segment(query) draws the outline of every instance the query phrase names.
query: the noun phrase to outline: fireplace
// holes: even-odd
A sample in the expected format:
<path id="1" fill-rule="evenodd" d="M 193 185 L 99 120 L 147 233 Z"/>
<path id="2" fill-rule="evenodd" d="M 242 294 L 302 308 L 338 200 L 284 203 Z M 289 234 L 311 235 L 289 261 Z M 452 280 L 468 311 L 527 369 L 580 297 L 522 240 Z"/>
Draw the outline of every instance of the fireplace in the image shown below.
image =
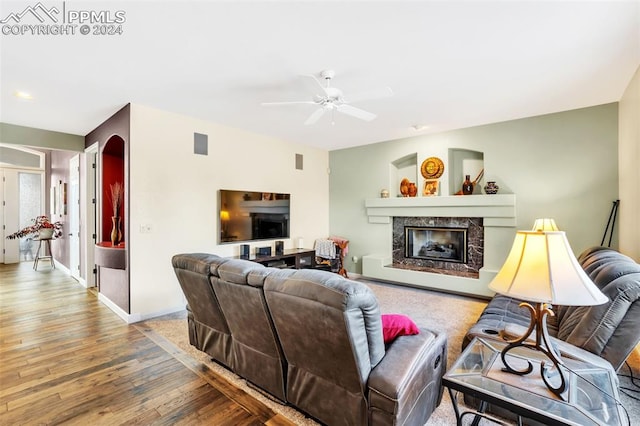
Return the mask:
<path id="1" fill-rule="evenodd" d="M 425 227 L 405 226 L 405 258 L 432 260 L 447 262 L 463 263 L 467 263 L 467 228 L 433 227 L 429 226 Z"/>
<path id="2" fill-rule="evenodd" d="M 516 229 L 516 198 L 514 194 L 500 194 L 491 195 L 373 198 L 365 200 L 366 213 L 373 232 L 383 231 L 376 235 L 389 235 L 379 239 L 379 243 L 370 254 L 362 256 L 362 276 L 371 278 L 394 282 L 398 284 L 484 297 L 493 297 L 495 293 L 487 288 L 507 257 Z M 405 257 L 405 227 L 467 228 L 467 262 L 445 262 L 441 260 Z"/>
<path id="3" fill-rule="evenodd" d="M 392 267 L 395 268 L 472 278 L 477 278 L 484 262 L 484 237 L 483 218 L 453 217 L 393 217 L 392 255 L 393 259 Z"/>

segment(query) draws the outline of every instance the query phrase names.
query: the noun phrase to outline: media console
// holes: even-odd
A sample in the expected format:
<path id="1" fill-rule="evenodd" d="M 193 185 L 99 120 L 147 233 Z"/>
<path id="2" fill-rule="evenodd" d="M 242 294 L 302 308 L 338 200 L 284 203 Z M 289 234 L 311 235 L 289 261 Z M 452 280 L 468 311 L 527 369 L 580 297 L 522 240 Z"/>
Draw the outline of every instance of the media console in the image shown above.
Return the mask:
<path id="1" fill-rule="evenodd" d="M 260 263 L 266 266 L 287 269 L 296 269 L 315 268 L 315 250 L 309 249 L 284 249 L 283 254 L 275 255 L 262 255 L 238 256 L 235 258 L 245 259 Z"/>

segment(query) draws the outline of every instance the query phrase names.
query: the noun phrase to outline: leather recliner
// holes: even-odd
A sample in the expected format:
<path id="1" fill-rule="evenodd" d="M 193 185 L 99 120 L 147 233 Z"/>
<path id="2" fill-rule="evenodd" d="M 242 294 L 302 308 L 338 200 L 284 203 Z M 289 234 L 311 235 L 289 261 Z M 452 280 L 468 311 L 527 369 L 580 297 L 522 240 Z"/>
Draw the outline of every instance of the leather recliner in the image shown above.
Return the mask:
<path id="1" fill-rule="evenodd" d="M 232 337 L 232 345 L 233 371 L 255 385 L 265 390 L 273 396 L 282 401 L 286 401 L 285 390 L 286 364 L 265 299 L 263 288 L 265 277 L 271 273 L 278 273 L 278 270 L 269 270 L 262 265 L 242 260 L 218 258 L 212 262 L 212 274 L 210 278 L 212 286 L 219 299 L 221 308 L 226 318 Z"/>
<path id="2" fill-rule="evenodd" d="M 586 250 L 577 257 L 579 263 L 587 274 L 596 285 L 609 299 L 605 304 L 591 306 L 554 306 L 555 316 L 548 317 L 548 330 L 553 342 L 562 355 L 585 360 L 594 364 L 618 370 L 632 351 L 640 341 L 640 270 L 640 265 L 628 257 L 612 249 L 604 247 L 593 247 Z M 464 348 L 474 336 L 493 337 L 500 335 L 509 338 L 522 336 L 530 322 L 528 311 L 518 306 L 521 301 L 502 295 L 497 295 L 490 301 L 477 322 L 468 332 L 463 343 Z"/>
<path id="3" fill-rule="evenodd" d="M 198 286 L 181 284 L 189 303 L 189 330 L 194 329 L 192 344 L 199 348 L 205 346 L 197 340 L 205 336 L 200 317 L 202 305 L 210 304 L 212 309 L 222 314 L 231 336 L 229 364 L 233 371 L 275 396 L 326 424 L 335 425 L 424 425 L 442 399 L 441 379 L 446 369 L 446 336 L 421 328 L 419 335 L 401 336 L 386 346 L 383 340 L 381 315 L 373 292 L 365 285 L 329 272 L 314 270 L 279 270 L 245 260 L 220 258 L 216 256 L 182 254 L 174 257 L 173 262 L 179 281 L 194 279 L 183 269 L 196 270 L 209 281 L 213 297 Z"/>
<path id="4" fill-rule="evenodd" d="M 209 355 L 216 361 L 232 369 L 232 348 L 231 333 L 217 297 L 210 284 L 211 270 L 211 264 L 221 258 L 213 255 L 201 253 L 177 255 L 172 258 L 172 264 L 179 283 L 187 300 L 187 310 L 190 344 Z"/>
<path id="5" fill-rule="evenodd" d="M 424 329 L 418 335 L 398 337 L 387 349 L 383 341 L 381 316 L 376 297 L 366 285 L 343 278 L 335 274 L 316 270 L 299 270 L 284 274 L 269 275 L 265 281 L 265 295 L 288 365 L 287 388 L 287 401 L 326 424 L 335 425 L 395 424 L 410 425 L 423 425 L 441 401 L 442 393 L 441 378 L 446 368 L 446 336 Z"/>

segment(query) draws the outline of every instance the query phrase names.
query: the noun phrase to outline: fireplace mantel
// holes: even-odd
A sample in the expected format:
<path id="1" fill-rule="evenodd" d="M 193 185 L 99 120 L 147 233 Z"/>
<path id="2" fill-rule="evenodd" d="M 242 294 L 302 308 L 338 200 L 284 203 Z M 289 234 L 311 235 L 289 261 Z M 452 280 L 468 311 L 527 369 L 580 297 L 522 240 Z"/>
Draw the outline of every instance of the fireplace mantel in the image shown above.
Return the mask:
<path id="1" fill-rule="evenodd" d="M 484 217 L 486 227 L 488 219 L 490 226 L 501 226 L 514 227 L 516 218 L 515 207 L 516 201 L 515 194 L 496 194 L 491 195 L 444 196 L 430 197 L 405 197 L 366 199 L 365 204 L 369 223 L 391 223 L 392 217 Z"/>
<path id="2" fill-rule="evenodd" d="M 380 198 L 364 200 L 369 223 L 389 227 L 388 253 L 375 253 L 363 256 L 363 276 L 421 287 L 477 296 L 490 297 L 494 294 L 488 289 L 488 285 L 502 265 L 512 244 L 516 229 L 516 194 L 497 194 L 491 195 Z M 484 264 L 480 271 L 478 279 L 445 275 L 434 273 L 394 268 L 392 264 L 391 246 L 393 217 L 458 217 L 483 218 L 484 234 Z"/>

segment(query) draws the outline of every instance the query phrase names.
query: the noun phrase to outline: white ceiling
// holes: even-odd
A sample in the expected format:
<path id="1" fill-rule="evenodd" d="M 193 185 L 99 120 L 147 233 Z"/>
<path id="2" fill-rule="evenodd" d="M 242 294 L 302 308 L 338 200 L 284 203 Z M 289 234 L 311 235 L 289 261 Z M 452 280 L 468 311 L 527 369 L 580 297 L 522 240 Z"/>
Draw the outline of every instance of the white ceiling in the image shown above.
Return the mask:
<path id="1" fill-rule="evenodd" d="M 329 150 L 573 109 L 618 101 L 640 63 L 640 1 L 510 1 L 205 1 L 65 2 L 65 10 L 124 11 L 123 35 L 0 35 L 1 84 L 0 122 L 85 135 L 127 103 L 136 103 Z M 264 107 L 261 102 L 312 99 L 314 92 L 302 74 L 316 74 L 329 67 L 337 72 L 333 84 L 348 95 L 387 86 L 393 89 L 394 97 L 353 104 L 378 115 L 371 123 L 337 113 L 332 126 L 330 113 L 310 127 L 303 124 L 315 107 L 311 105 Z M 1 2 L 0 20 L 36 4 L 36 0 L 29 2 Z M 26 101 L 13 96 L 16 90 L 29 91 L 34 99 Z M 63 7 L 63 1 L 44 1 L 45 7 Z M 429 127 L 418 131 L 411 128 L 416 124 Z"/>

